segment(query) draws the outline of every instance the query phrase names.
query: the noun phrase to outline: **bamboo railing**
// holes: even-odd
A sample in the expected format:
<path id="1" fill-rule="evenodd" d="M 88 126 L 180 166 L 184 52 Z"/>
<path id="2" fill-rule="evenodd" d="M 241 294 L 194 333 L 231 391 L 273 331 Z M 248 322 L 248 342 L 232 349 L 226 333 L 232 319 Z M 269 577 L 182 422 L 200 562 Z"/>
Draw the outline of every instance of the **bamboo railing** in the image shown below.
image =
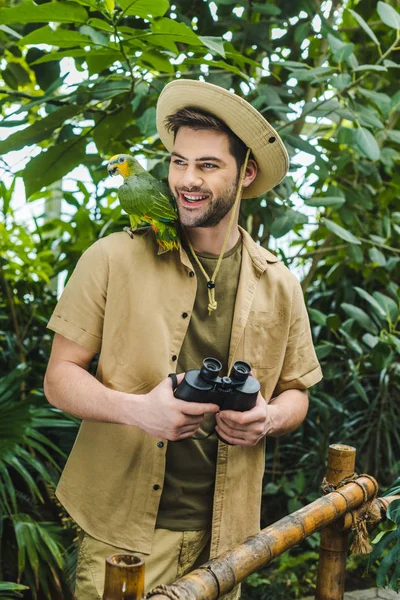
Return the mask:
<path id="1" fill-rule="evenodd" d="M 377 499 L 378 485 L 374 478 L 368 475 L 355 476 L 354 471 L 356 449 L 349 446 L 331 445 L 329 451 L 325 487 L 333 490 L 315 501 L 264 529 L 258 534 L 251 537 L 168 586 L 162 586 L 162 591 L 155 589 L 148 593 L 146 597 L 156 600 L 214 600 L 228 593 L 239 583 L 251 574 L 266 566 L 269 562 L 306 538 L 316 531 L 321 530 L 321 541 L 315 600 L 342 600 L 344 593 L 344 581 L 348 540 L 348 532 L 360 518 L 366 519 L 366 513 L 375 512 L 375 523 L 382 519 L 390 502 L 400 496 Z"/>

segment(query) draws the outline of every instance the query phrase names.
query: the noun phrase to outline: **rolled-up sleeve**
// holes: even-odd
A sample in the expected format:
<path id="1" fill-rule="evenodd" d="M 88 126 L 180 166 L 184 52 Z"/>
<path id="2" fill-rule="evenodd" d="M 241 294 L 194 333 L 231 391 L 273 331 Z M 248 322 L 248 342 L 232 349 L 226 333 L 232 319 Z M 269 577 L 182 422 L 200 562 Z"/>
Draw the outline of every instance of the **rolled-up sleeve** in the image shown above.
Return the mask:
<path id="1" fill-rule="evenodd" d="M 64 290 L 47 325 L 48 328 L 79 344 L 92 352 L 98 353 L 101 348 L 108 279 L 108 266 L 107 259 L 102 249 L 101 239 L 86 250 L 78 262 L 75 269 Z"/>
<path id="2" fill-rule="evenodd" d="M 322 372 L 314 349 L 309 320 L 300 283 L 296 281 L 293 294 L 291 312 L 291 318 L 289 334 L 283 364 L 277 385 L 273 395 L 277 395 L 288 389 L 306 389 L 314 385 L 322 379 Z"/>

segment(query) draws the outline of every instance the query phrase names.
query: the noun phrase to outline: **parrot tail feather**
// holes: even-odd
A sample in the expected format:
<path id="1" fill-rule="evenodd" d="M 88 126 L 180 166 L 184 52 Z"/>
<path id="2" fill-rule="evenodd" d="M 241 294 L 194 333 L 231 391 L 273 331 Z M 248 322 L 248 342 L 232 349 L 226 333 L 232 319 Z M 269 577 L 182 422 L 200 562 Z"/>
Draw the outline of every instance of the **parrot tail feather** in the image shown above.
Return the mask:
<path id="1" fill-rule="evenodd" d="M 171 224 L 163 223 L 158 220 L 153 220 L 152 225 L 158 244 L 163 250 L 168 250 L 179 249 L 180 245 L 180 241 L 178 232 L 175 224 Z"/>
<path id="2" fill-rule="evenodd" d="M 180 243 L 178 239 L 177 239 L 173 241 L 166 241 L 162 240 L 159 238 L 157 238 L 157 241 L 160 247 L 164 250 L 174 250 L 174 249 L 178 250 L 180 246 Z"/>

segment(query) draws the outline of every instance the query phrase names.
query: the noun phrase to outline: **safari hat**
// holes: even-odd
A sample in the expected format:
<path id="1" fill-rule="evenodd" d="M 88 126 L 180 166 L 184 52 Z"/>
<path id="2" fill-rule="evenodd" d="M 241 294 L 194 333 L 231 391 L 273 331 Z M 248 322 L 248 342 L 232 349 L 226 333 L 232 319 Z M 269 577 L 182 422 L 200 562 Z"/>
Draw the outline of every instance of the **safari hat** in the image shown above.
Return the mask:
<path id="1" fill-rule="evenodd" d="M 243 198 L 253 198 L 275 187 L 286 175 L 289 165 L 289 157 L 281 138 L 265 118 L 249 103 L 239 96 L 213 84 L 196 80 L 178 79 L 166 85 L 158 98 L 156 119 L 158 132 L 162 142 L 169 151 L 173 151 L 174 134 L 167 130 L 165 121 L 168 116 L 186 107 L 196 107 L 215 116 L 224 122 L 251 150 L 258 166 L 257 176 L 252 184 L 247 188 L 243 189 Z"/>

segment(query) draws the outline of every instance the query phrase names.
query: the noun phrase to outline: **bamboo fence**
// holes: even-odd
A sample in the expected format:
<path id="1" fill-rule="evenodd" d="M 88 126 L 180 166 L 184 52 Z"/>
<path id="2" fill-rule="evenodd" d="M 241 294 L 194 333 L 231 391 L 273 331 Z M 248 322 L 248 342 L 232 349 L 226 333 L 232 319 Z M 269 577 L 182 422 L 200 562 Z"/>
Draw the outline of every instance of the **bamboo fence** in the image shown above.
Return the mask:
<path id="1" fill-rule="evenodd" d="M 351 446 L 333 445 L 329 449 L 327 474 L 324 483 L 326 495 L 266 528 L 257 534 L 186 575 L 170 585 L 162 586 L 149 592 L 146 597 L 156 600 L 215 600 L 230 592 L 238 584 L 251 574 L 268 565 L 270 561 L 302 541 L 316 531 L 322 530 L 315 600 L 342 600 L 344 593 L 344 582 L 349 529 L 363 525 L 366 536 L 365 524 L 371 514 L 374 514 L 374 524 L 383 519 L 389 503 L 400 496 L 377 498 L 378 485 L 374 478 L 366 474 L 357 476 L 354 472 L 356 450 Z M 368 545 L 368 539 L 362 542 Z"/>

